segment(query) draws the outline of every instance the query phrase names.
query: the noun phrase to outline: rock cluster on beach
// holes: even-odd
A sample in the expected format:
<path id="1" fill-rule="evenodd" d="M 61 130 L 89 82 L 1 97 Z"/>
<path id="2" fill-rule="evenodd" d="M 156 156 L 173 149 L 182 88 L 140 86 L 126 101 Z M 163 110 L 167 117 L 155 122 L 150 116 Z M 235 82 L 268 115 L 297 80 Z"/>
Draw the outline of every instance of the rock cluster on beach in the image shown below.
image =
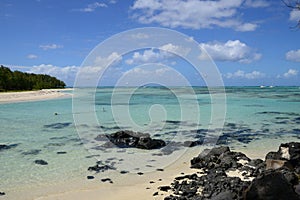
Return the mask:
<path id="1" fill-rule="evenodd" d="M 251 159 L 241 152 L 233 152 L 227 147 L 222 146 L 214 148 L 210 150 L 205 150 L 196 157 L 191 160 L 191 168 L 199 169 L 198 173 L 176 177 L 171 186 L 162 186 L 158 188 L 161 191 L 153 193 L 154 197 L 167 191 L 171 194 L 163 199 L 168 200 L 204 200 L 208 199 L 219 200 L 294 200 L 300 200 L 299 183 L 298 183 L 300 167 L 300 143 L 291 142 L 293 143 L 281 144 L 277 152 L 271 152 L 267 154 L 265 161 L 258 159 Z"/>

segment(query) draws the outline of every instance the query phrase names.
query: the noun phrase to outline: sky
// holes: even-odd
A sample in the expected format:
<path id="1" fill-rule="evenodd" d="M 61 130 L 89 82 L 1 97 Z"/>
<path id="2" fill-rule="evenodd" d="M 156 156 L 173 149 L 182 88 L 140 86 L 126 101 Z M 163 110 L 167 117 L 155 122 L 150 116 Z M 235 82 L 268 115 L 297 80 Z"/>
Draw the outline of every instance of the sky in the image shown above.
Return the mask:
<path id="1" fill-rule="evenodd" d="M 153 27 L 167 28 L 181 33 L 197 43 L 200 49 L 204 49 L 215 64 L 225 85 L 243 86 L 248 85 L 295 85 L 300 86 L 300 30 L 294 27 L 300 19 L 300 12 L 286 7 L 281 0 L 153 0 L 74 0 L 70 1 L 52 0 L 0 0 L 0 41 L 1 45 L 0 64 L 9 67 L 13 70 L 18 70 L 26 72 L 48 74 L 56 77 L 66 82 L 68 86 L 73 86 L 75 79 L 87 58 L 95 47 L 117 34 L 136 28 Z M 164 80 L 169 80 L 171 85 L 178 85 L 179 75 L 189 81 L 191 85 L 205 85 L 199 74 L 183 58 L 188 49 L 169 42 L 157 49 L 149 47 L 130 52 L 125 55 L 119 55 L 117 45 L 110 55 L 99 57 L 103 61 L 114 61 L 99 82 L 100 85 L 115 85 L 119 79 L 139 80 L 151 77 L 156 81 L 155 76 L 159 76 Z M 83 69 L 93 75 L 95 70 L 92 66 Z M 147 35 L 137 34 L 136 40 L 146 39 Z M 185 49 L 181 57 L 173 54 Z M 196 56 L 201 60 L 201 55 Z M 124 40 L 119 42 L 124 44 Z"/>

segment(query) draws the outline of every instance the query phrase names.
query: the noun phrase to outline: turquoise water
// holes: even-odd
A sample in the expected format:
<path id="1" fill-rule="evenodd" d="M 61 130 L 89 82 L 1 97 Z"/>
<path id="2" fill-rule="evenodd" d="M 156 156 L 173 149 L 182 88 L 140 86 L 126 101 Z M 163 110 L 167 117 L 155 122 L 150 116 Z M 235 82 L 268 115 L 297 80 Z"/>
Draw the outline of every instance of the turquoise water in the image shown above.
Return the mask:
<path id="1" fill-rule="evenodd" d="M 248 87 L 226 87 L 226 102 L 213 102 L 207 88 L 202 87 L 192 88 L 174 88 L 150 87 L 133 90 L 129 88 L 120 88 L 112 94 L 114 88 L 98 88 L 95 97 L 88 98 L 93 95 L 93 90 L 83 90 L 83 96 L 72 102 L 72 98 L 20 103 L 0 104 L 0 144 L 11 145 L 11 148 L 0 150 L 0 191 L 8 192 L 29 188 L 33 186 L 44 186 L 54 182 L 66 182 L 79 177 L 83 178 L 94 173 L 86 171 L 88 167 L 94 165 L 97 160 L 114 166 L 119 171 L 124 170 L 134 173 L 141 171 L 145 172 L 165 167 L 184 154 L 185 148 L 181 145 L 185 141 L 199 141 L 208 146 L 219 144 L 229 145 L 234 148 L 245 147 L 254 142 L 266 144 L 268 140 L 278 138 L 282 141 L 298 141 L 300 137 L 300 87 L 278 87 L 270 88 Z M 155 138 L 164 139 L 169 145 L 161 150 L 145 150 L 109 148 L 102 147 L 106 142 L 94 140 L 97 135 L 112 133 L 120 129 L 125 129 L 146 132 Z M 211 120 L 213 108 L 217 114 L 214 118 L 218 125 L 223 123 L 222 115 L 225 111 L 224 127 L 212 126 L 215 122 Z M 38 165 L 33 162 L 40 159 L 47 161 L 48 165 Z M 220 94 L 222 90 L 216 89 L 213 93 Z M 226 110 L 219 109 L 225 106 Z"/>

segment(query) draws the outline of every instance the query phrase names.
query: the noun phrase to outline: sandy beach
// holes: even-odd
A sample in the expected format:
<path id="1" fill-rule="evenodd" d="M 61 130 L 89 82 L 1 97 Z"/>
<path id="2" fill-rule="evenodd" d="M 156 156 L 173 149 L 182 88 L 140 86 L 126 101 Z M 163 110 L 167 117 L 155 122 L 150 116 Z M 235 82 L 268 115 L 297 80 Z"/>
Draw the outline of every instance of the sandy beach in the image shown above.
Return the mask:
<path id="1" fill-rule="evenodd" d="M 163 186 L 170 185 L 176 176 L 192 174 L 200 171 L 197 169 L 190 169 L 190 161 L 193 157 L 198 155 L 204 148 L 203 147 L 191 148 L 187 154 L 176 161 L 171 165 L 164 169 L 164 171 L 154 171 L 141 176 L 134 174 L 121 175 L 117 173 L 107 173 L 95 175 L 95 179 L 91 180 L 85 180 L 72 183 L 53 186 L 52 188 L 45 188 L 36 191 L 33 198 L 35 200 L 79 200 L 83 199 L 96 200 L 120 200 L 118 199 L 127 200 L 139 199 L 152 200 L 162 200 L 170 193 L 159 191 L 158 187 Z M 255 151 L 250 153 L 253 157 L 264 159 L 264 152 Z M 99 180 L 104 177 L 110 178 L 115 182 L 112 184 L 107 182 L 103 183 Z M 154 195 L 152 195 L 158 191 L 158 195 Z M 22 196 L 21 192 L 18 196 Z M 237 175 L 235 176 L 242 177 Z"/>
<path id="2" fill-rule="evenodd" d="M 30 91 L 12 92 L 8 92 L 0 93 L 0 103 L 12 103 L 16 102 L 35 101 L 44 100 L 56 98 L 67 97 L 71 96 L 71 94 L 64 93 L 63 91 L 69 91 L 74 89 L 69 88 L 67 89 L 46 89 L 35 91 Z"/>

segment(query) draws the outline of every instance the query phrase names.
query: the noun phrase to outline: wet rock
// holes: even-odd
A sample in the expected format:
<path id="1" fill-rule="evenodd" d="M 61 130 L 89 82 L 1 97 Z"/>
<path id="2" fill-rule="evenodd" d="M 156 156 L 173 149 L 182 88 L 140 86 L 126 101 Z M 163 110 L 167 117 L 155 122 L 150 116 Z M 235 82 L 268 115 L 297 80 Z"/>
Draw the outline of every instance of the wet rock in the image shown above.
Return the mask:
<path id="1" fill-rule="evenodd" d="M 35 160 L 34 162 L 35 164 L 44 165 L 48 165 L 48 162 L 45 161 L 40 159 L 41 160 Z"/>
<path id="2" fill-rule="evenodd" d="M 150 150 L 151 149 L 158 149 L 163 147 L 167 145 L 166 144 L 163 140 L 156 139 L 152 139 L 149 134 L 142 133 L 125 130 L 123 131 L 124 130 L 120 131 L 119 131 L 112 134 L 106 135 L 109 141 L 118 147 L 123 148 L 137 148 Z"/>
<path id="3" fill-rule="evenodd" d="M 109 178 L 104 178 L 100 180 L 103 182 L 108 182 L 112 184 L 114 182 Z"/>
<path id="4" fill-rule="evenodd" d="M 204 141 L 198 141 L 200 140 L 196 141 L 185 141 L 183 144 L 184 147 L 193 147 L 198 146 L 204 143 L 202 142 Z"/>
<path id="5" fill-rule="evenodd" d="M 90 180 L 96 178 L 93 176 L 86 176 L 88 177 L 86 178 Z"/>
<path id="6" fill-rule="evenodd" d="M 69 122 L 65 122 L 67 123 L 56 123 L 45 125 L 44 124 L 44 128 L 58 129 L 62 129 L 67 127 L 71 125 L 73 123 Z"/>
<path id="7" fill-rule="evenodd" d="M 108 165 L 98 164 L 94 165 L 96 166 L 92 166 L 88 168 L 88 171 L 95 171 L 97 173 L 106 171 L 111 170 L 116 170 L 116 168 Z"/>
<path id="8" fill-rule="evenodd" d="M 167 191 L 173 189 L 169 186 L 161 186 L 157 188 L 162 191 L 167 192 Z"/>
<path id="9" fill-rule="evenodd" d="M 294 190 L 293 186 L 288 182 L 282 173 L 278 171 L 269 170 L 262 173 L 258 176 L 258 177 L 254 179 L 249 188 L 245 193 L 245 200 L 271 200 L 275 199 L 290 200 L 299 200 L 300 198 L 299 197 Z"/>
<path id="10" fill-rule="evenodd" d="M 61 151 L 57 152 L 57 154 L 66 154 L 68 153 L 64 151 Z"/>
<path id="11" fill-rule="evenodd" d="M 34 150 L 30 150 L 22 153 L 24 155 L 37 155 L 42 151 L 38 149 L 32 149 Z"/>
<path id="12" fill-rule="evenodd" d="M 4 144 L 0 144 L 0 151 L 3 150 L 7 150 L 17 146 L 19 144 L 12 144 L 8 145 Z"/>
<path id="13" fill-rule="evenodd" d="M 6 195 L 5 192 L 0 192 L 0 196 L 2 196 Z"/>
<path id="14" fill-rule="evenodd" d="M 158 192 L 156 192 L 152 195 L 155 196 L 159 195 L 158 194 Z"/>

